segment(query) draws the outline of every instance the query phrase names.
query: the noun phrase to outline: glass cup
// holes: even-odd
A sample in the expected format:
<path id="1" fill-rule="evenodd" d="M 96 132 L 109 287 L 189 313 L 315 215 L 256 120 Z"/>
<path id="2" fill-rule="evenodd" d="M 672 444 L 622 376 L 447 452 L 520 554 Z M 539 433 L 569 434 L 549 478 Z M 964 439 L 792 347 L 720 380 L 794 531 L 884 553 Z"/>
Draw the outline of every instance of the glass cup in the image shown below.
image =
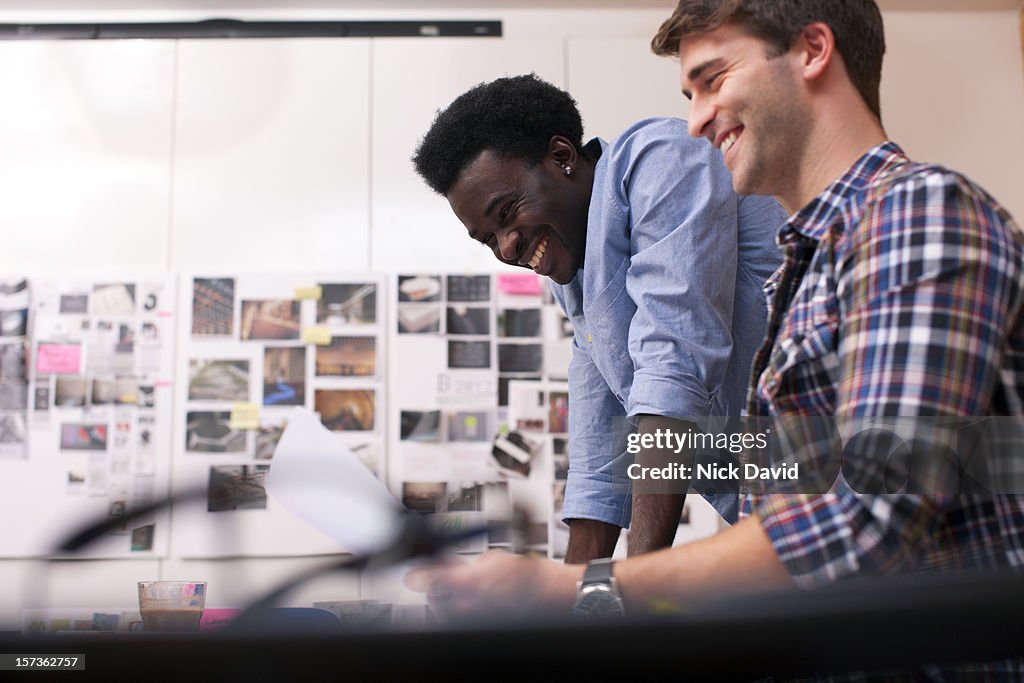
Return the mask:
<path id="1" fill-rule="evenodd" d="M 138 585 L 139 607 L 143 622 L 143 630 L 147 632 L 197 632 L 205 603 L 207 582 L 171 581 L 140 581 Z"/>

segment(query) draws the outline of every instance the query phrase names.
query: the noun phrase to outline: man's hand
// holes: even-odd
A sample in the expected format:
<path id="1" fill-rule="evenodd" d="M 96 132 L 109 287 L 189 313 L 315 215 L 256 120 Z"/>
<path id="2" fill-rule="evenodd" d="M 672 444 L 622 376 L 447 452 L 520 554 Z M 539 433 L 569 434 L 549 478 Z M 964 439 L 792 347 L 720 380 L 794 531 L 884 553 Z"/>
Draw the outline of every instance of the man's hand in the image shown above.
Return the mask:
<path id="1" fill-rule="evenodd" d="M 565 560 L 565 564 L 584 564 L 592 560 L 612 556 L 616 544 L 621 531 L 620 527 L 600 521 L 585 519 L 573 519 L 569 521 L 570 535 Z"/>
<path id="2" fill-rule="evenodd" d="M 559 564 L 551 561 L 515 555 L 500 551 L 493 551 L 483 554 L 476 562 L 460 562 L 442 566 L 412 570 L 405 576 L 405 583 L 410 589 L 427 594 L 430 605 L 439 618 L 479 615 L 496 616 L 521 616 L 546 611 L 568 614 L 575 598 L 576 583 L 582 578 L 583 567 Z"/>

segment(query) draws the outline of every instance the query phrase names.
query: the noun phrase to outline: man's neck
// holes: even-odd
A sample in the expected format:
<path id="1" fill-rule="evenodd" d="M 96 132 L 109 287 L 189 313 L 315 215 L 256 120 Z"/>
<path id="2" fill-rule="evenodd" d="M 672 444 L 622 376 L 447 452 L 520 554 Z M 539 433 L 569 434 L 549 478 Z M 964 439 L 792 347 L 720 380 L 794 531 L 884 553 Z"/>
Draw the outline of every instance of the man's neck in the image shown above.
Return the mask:
<path id="1" fill-rule="evenodd" d="M 817 125 L 809 134 L 805 155 L 791 189 L 778 197 L 788 212 L 792 214 L 808 204 L 831 184 L 841 177 L 863 155 L 886 140 L 886 135 L 878 120 L 865 109 L 855 115 L 841 114 L 843 107 L 831 107 L 836 111 L 819 113 L 815 118 Z"/>

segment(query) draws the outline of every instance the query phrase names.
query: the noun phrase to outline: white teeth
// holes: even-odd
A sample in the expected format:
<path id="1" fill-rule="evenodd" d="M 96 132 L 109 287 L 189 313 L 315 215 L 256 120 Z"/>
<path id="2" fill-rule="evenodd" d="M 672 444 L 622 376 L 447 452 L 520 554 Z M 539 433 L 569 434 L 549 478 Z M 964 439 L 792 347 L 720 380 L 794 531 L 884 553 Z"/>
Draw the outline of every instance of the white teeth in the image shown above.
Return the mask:
<path id="1" fill-rule="evenodd" d="M 733 145 L 738 138 L 738 134 L 734 131 L 729 134 L 722 142 L 720 148 L 723 154 L 727 152 Z"/>
<path id="2" fill-rule="evenodd" d="M 545 237 L 539 245 L 535 253 L 528 264 L 530 268 L 535 269 L 539 263 L 545 252 L 548 241 L 549 238 Z"/>

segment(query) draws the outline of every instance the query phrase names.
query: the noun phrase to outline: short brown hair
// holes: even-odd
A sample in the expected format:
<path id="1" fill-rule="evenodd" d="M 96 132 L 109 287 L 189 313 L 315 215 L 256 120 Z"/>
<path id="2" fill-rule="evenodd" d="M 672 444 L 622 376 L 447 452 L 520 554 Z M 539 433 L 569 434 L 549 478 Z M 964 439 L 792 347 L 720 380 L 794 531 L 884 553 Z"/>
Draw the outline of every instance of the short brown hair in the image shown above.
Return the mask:
<path id="1" fill-rule="evenodd" d="M 662 25 L 650 44 L 656 55 L 671 56 L 678 55 L 681 40 L 687 36 L 709 32 L 727 24 L 737 25 L 767 43 L 770 57 L 778 56 L 788 51 L 802 30 L 809 24 L 820 21 L 828 25 L 834 34 L 838 51 L 842 55 L 849 77 L 871 111 L 881 120 L 879 94 L 883 56 L 885 51 L 884 30 L 880 11 L 874 0 L 680 0 L 676 10 Z"/>

